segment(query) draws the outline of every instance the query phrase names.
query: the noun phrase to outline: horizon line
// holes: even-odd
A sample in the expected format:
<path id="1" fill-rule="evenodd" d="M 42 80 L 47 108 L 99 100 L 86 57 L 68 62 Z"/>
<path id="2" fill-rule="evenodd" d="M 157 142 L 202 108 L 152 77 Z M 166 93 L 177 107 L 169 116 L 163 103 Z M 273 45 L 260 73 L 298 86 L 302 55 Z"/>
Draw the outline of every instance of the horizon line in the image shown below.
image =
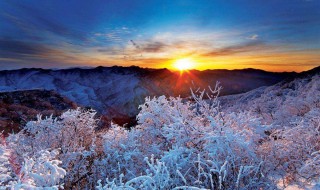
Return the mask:
<path id="1" fill-rule="evenodd" d="M 26 67 L 10 69 L 0 69 L 0 72 L 5 71 L 11 71 L 31 69 L 38 70 L 54 70 L 52 71 L 59 70 L 63 70 L 80 69 L 84 70 L 87 69 L 108 68 L 116 67 L 125 68 L 130 68 L 134 67 L 142 69 L 162 70 L 164 69 L 168 70 L 172 72 L 180 72 L 179 70 L 175 69 L 171 69 L 166 67 L 160 68 L 144 67 L 136 65 L 132 65 L 128 66 L 117 65 L 107 66 L 100 65 L 98 66 L 81 66 L 69 67 L 53 68 L 55 67 L 50 68 L 32 67 Z M 196 71 L 200 72 L 207 71 L 223 71 L 221 70 L 230 71 L 249 70 L 253 70 L 270 72 L 275 73 L 300 73 L 306 71 L 312 70 L 316 68 L 320 67 L 320 64 L 319 66 L 313 67 L 313 68 L 301 71 L 300 72 L 292 70 L 290 71 L 275 71 L 260 69 L 258 68 L 248 67 L 240 69 L 220 69 L 222 68 L 216 69 L 206 69 L 202 70 L 196 69 L 190 69 L 187 71 Z"/>

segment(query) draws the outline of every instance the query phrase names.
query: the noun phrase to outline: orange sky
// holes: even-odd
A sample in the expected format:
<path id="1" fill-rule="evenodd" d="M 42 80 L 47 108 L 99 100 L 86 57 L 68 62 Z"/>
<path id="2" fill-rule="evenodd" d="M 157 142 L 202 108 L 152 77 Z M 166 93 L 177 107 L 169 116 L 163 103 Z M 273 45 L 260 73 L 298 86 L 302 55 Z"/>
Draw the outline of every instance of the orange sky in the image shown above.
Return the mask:
<path id="1" fill-rule="evenodd" d="M 174 69 L 175 61 L 186 58 L 193 60 L 194 69 L 202 70 L 209 69 L 233 69 L 254 68 L 272 71 L 304 71 L 320 65 L 320 1 L 287 0 L 267 1 L 245 0 L 241 3 L 223 0 L 207 1 L 188 0 L 178 1 L 164 0 L 142 1 L 138 0 L 132 1 L 119 0 L 115 1 L 69 1 L 71 2 L 31 0 L 27 1 L 0 1 L 0 56 L 0 69 L 14 69 L 35 67 L 40 68 L 56 68 L 110 66 L 116 65 L 125 66 L 137 65 L 141 67 Z"/>

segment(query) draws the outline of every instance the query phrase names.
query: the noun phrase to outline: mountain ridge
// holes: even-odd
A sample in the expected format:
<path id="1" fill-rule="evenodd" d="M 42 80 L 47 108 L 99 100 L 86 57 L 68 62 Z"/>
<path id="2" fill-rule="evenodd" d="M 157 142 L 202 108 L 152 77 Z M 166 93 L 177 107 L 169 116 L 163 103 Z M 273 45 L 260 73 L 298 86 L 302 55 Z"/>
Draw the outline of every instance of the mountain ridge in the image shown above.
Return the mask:
<path id="1" fill-rule="evenodd" d="M 254 69 L 234 70 L 217 70 L 195 71 L 191 70 L 183 73 L 171 71 L 167 69 L 155 69 L 143 68 L 135 66 L 127 67 L 118 66 L 108 67 L 100 67 L 91 68 L 78 68 L 54 70 L 53 69 L 27 68 L 16 70 L 8 70 L 0 71 L 0 91 L 8 91 L 38 89 L 53 90 L 81 106 L 87 107 L 91 107 L 106 115 L 111 118 L 128 117 L 134 118 L 138 111 L 138 106 L 144 102 L 144 98 L 148 96 L 159 96 L 161 95 L 186 97 L 190 95 L 190 88 L 194 82 L 198 87 L 205 88 L 209 85 L 214 85 L 215 81 L 220 81 L 223 88 L 221 95 L 235 94 L 245 92 L 263 86 L 268 86 L 281 81 L 289 77 L 293 77 L 297 74 L 285 72 L 277 73 Z"/>
<path id="2" fill-rule="evenodd" d="M 293 123 L 297 120 L 302 119 L 306 115 L 317 110 L 319 116 L 320 110 L 320 66 L 308 71 L 305 71 L 281 81 L 273 85 L 252 90 L 242 94 L 223 96 L 225 97 L 220 97 L 222 107 L 225 112 L 232 112 L 249 111 L 254 115 L 261 118 L 265 123 L 274 123 L 276 120 L 280 126 L 286 123 Z"/>
<path id="3" fill-rule="evenodd" d="M 60 68 L 43 68 L 33 67 L 29 68 L 11 69 L 7 69 L 1 70 L 0 68 L 0 73 L 3 72 L 7 72 L 23 70 L 28 70 L 49 71 L 55 71 L 74 70 L 100 70 L 112 68 L 114 69 L 137 70 L 141 69 L 142 70 L 154 71 L 161 70 L 165 70 L 174 73 L 178 73 L 181 71 L 175 70 L 171 70 L 167 68 L 157 68 L 141 67 L 133 65 L 131 66 L 124 66 L 115 65 L 111 66 L 106 66 L 86 67 L 80 67 Z M 251 68 L 251 67 L 240 69 L 207 69 L 203 70 L 191 69 L 189 71 L 201 72 L 205 72 L 218 71 L 216 72 L 223 71 L 251 71 L 255 72 L 274 73 L 293 73 L 295 74 L 307 72 L 314 69 L 319 68 L 320 66 L 308 70 L 300 72 L 290 71 L 282 71 L 278 72 L 274 71 L 269 71 L 261 69 Z"/>

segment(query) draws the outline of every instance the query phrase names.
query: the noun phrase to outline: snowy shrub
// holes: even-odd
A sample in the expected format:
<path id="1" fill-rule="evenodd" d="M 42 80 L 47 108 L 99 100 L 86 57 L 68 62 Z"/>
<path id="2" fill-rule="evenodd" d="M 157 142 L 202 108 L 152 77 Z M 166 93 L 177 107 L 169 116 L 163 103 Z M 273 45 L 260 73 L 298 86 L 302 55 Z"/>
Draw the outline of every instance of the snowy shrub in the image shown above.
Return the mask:
<path id="1" fill-rule="evenodd" d="M 219 105 L 216 96 L 220 89 L 218 85 L 214 90 L 210 89 L 210 93 L 206 94 L 204 90 L 192 92 L 195 101 L 187 101 L 177 98 L 161 96 L 157 98 L 147 98 L 144 104 L 140 106 L 141 111 L 137 117 L 138 125 L 129 131 L 122 129 L 118 126 L 114 126 L 106 133 L 104 147 L 105 156 L 99 164 L 105 163 L 105 170 L 101 172 L 107 180 L 98 182 L 98 189 L 191 189 L 243 189 L 272 187 L 271 181 L 266 178 L 262 172 L 263 162 L 256 153 L 258 141 L 251 139 L 251 134 L 257 131 L 260 124 L 258 120 L 250 120 L 252 124 L 248 124 L 249 119 L 242 119 L 243 115 L 229 116 L 219 112 Z M 233 122 L 224 120 L 224 117 L 233 118 Z M 211 98 L 204 100 L 204 94 Z"/>
<path id="2" fill-rule="evenodd" d="M 53 189 L 58 189 L 63 187 L 61 183 L 62 180 L 66 174 L 65 170 L 59 166 L 62 161 L 55 159 L 58 154 L 57 150 L 52 151 L 40 151 L 33 156 L 32 158 L 26 157 L 22 166 L 20 172 L 18 176 L 18 180 L 12 184 L 14 189 L 34 189 L 38 188 Z"/>
<path id="3" fill-rule="evenodd" d="M 89 175 L 91 172 L 91 166 L 93 162 L 93 157 L 95 153 L 95 139 L 96 135 L 94 130 L 97 126 L 97 121 L 94 117 L 97 112 L 90 110 L 83 110 L 79 108 L 75 110 L 70 110 L 64 113 L 58 118 L 49 117 L 44 119 L 39 115 L 37 121 L 32 121 L 28 122 L 24 129 L 17 134 L 11 135 L 8 138 L 9 147 L 15 152 L 11 153 L 17 157 L 18 162 L 22 164 L 26 157 L 32 157 L 42 150 L 53 149 L 59 149 L 58 159 L 62 161 L 62 166 L 67 172 L 64 179 L 64 183 L 66 187 L 71 187 L 81 185 L 86 182 L 89 185 L 94 182 L 88 182 L 91 180 Z"/>
<path id="4" fill-rule="evenodd" d="M 45 150 L 35 153 L 33 157 L 26 156 L 23 162 L 19 168 L 14 164 L 15 160 L 11 158 L 12 151 L 7 148 L 5 144 L 0 146 L 0 189 L 45 189 L 56 189 L 63 188 L 62 180 L 66 174 L 66 171 L 58 165 L 61 165 L 61 161 L 57 160 L 58 151 L 56 150 L 51 151 Z"/>
<path id="5" fill-rule="evenodd" d="M 4 142 L 0 144 L 0 189 L 5 189 L 10 187 L 16 179 L 15 180 L 15 175 L 12 167 L 11 166 L 10 159 L 11 151 L 6 147 L 5 142 Z"/>
<path id="6" fill-rule="evenodd" d="M 79 109 L 67 111 L 58 118 L 49 117 L 44 119 L 39 115 L 36 121 L 28 122 L 21 132 L 10 135 L 0 147 L 0 172 L 1 188 L 33 189 L 38 188 L 57 189 L 61 188 L 70 189 L 94 189 L 103 190 L 124 189 L 133 190 L 144 189 L 149 190 L 165 189 L 182 190 L 217 189 L 226 190 L 237 189 L 241 190 L 252 189 L 275 189 L 280 188 L 279 183 L 284 187 L 291 184 L 304 186 L 313 184 L 315 189 L 319 186 L 320 176 L 320 112 L 319 101 L 309 97 L 303 92 L 299 94 L 290 91 L 272 90 L 262 96 L 248 107 L 240 104 L 236 104 L 237 110 L 230 111 L 222 110 L 218 98 L 221 87 L 218 82 L 215 88 L 199 89 L 191 89 L 191 99 L 184 99 L 177 97 L 147 97 L 144 104 L 139 106 L 140 112 L 137 116 L 137 125 L 130 129 L 114 124 L 106 131 L 98 134 L 95 130 L 97 126 L 96 111 Z M 313 93 L 319 90 L 314 82 L 312 88 Z M 301 101 L 294 102 L 296 96 L 303 97 Z M 280 93 L 287 93 L 283 98 Z M 298 84 L 294 88 L 302 88 Z"/>
<path id="7" fill-rule="evenodd" d="M 117 177 L 121 174 L 125 174 L 127 178 L 133 178 L 144 170 L 145 164 L 143 161 L 144 155 L 141 151 L 143 148 L 147 149 L 146 145 L 140 143 L 136 140 L 140 137 L 136 136 L 135 129 L 132 129 L 130 132 L 123 128 L 117 125 L 112 125 L 107 134 L 104 135 L 104 153 L 101 159 L 96 159 L 94 162 L 95 173 L 98 179 L 113 178 Z"/>
<path id="8" fill-rule="evenodd" d="M 263 156 L 266 161 L 268 172 L 276 176 L 281 176 L 285 185 L 295 182 L 305 183 L 312 182 L 320 177 L 319 168 L 319 158 L 318 152 L 320 149 L 320 120 L 317 118 L 307 122 L 303 121 L 295 123 L 292 123 L 290 127 L 285 127 L 276 131 L 270 135 L 270 139 L 262 144 L 259 151 L 261 156 Z"/>

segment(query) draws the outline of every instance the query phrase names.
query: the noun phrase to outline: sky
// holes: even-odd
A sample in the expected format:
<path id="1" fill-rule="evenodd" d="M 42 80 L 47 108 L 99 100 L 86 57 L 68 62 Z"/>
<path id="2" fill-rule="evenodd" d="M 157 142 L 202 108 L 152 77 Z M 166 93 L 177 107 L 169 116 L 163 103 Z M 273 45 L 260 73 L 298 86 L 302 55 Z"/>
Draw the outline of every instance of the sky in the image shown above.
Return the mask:
<path id="1" fill-rule="evenodd" d="M 175 69 L 175 63 L 180 60 L 191 60 L 194 69 L 202 70 L 209 69 L 231 69 L 254 68 L 272 71 L 304 71 L 320 65 L 320 0 L 192 0 L 92 0 L 88 1 L 74 0 L 1 0 L 0 5 L 0 70 L 26 68 L 57 68 L 111 66 L 115 65 L 124 66 L 136 65 L 142 67 Z"/>

